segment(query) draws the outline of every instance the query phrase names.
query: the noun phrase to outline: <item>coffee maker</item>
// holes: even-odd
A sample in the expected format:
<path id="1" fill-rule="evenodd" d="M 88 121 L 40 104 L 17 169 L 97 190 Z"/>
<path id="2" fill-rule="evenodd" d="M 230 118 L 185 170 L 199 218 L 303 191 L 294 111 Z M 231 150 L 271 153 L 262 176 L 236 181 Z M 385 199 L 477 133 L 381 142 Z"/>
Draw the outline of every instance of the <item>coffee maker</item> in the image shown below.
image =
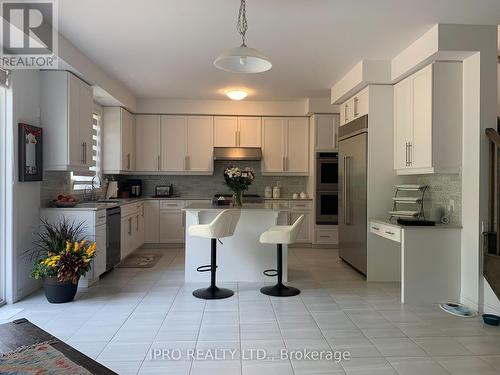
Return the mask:
<path id="1" fill-rule="evenodd" d="M 130 193 L 130 197 L 138 197 L 142 196 L 142 180 L 140 179 L 128 179 L 127 182 L 127 189 Z"/>

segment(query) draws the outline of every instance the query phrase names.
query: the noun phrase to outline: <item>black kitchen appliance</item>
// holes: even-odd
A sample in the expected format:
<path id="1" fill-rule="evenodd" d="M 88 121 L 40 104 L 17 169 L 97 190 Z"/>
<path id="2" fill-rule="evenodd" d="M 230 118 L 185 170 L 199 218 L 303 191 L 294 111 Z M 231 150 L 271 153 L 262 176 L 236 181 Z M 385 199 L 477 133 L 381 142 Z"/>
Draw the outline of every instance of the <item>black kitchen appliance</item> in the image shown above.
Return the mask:
<path id="1" fill-rule="evenodd" d="M 106 272 L 113 268 L 120 263 L 121 259 L 121 207 L 115 207 L 113 208 L 107 208 L 106 213 Z"/>
<path id="2" fill-rule="evenodd" d="M 138 197 L 142 196 L 142 180 L 140 179 L 128 179 L 127 182 L 127 189 L 129 192 L 129 196 L 132 197 Z"/>
<path id="3" fill-rule="evenodd" d="M 318 191 L 338 191 L 338 177 L 339 173 L 338 162 L 338 152 L 318 152 L 316 158 L 316 187 Z"/>
<path id="4" fill-rule="evenodd" d="M 167 197 L 171 197 L 173 194 L 173 185 L 171 184 L 169 185 L 157 185 L 155 188 L 155 197 L 158 198 Z"/>

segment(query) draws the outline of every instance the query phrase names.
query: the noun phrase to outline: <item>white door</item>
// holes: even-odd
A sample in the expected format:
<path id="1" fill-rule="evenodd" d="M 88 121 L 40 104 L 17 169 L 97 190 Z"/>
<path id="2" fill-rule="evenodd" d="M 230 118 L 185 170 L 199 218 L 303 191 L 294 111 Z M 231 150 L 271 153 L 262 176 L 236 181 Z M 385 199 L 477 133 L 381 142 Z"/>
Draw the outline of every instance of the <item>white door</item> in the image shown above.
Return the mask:
<path id="1" fill-rule="evenodd" d="M 309 156 L 309 118 L 292 118 L 287 120 L 287 144 L 285 164 L 285 168 L 286 172 L 308 174 Z"/>
<path id="2" fill-rule="evenodd" d="M 188 116 L 187 125 L 187 170 L 194 172 L 213 172 L 213 116 Z"/>
<path id="3" fill-rule="evenodd" d="M 237 147 L 238 131 L 238 118 L 233 116 L 227 116 L 219 117 L 215 116 L 214 119 L 214 147 Z"/>
<path id="4" fill-rule="evenodd" d="M 80 133 L 80 84 L 78 78 L 67 72 L 68 78 L 68 124 L 69 164 L 72 166 L 84 166 L 84 145 Z"/>
<path id="5" fill-rule="evenodd" d="M 262 172 L 266 173 L 283 172 L 285 165 L 285 153 L 286 119 L 280 118 L 263 118 L 262 121 L 263 134 L 262 141 L 262 150 L 263 154 L 262 165 Z"/>
<path id="6" fill-rule="evenodd" d="M 186 146 L 187 120 L 186 116 L 177 116 L 163 115 L 161 118 L 161 139 L 160 143 L 161 147 L 161 171 L 176 172 L 185 171 L 186 151 Z"/>
<path id="7" fill-rule="evenodd" d="M 425 168 L 432 167 L 432 124 L 433 110 L 432 106 L 433 98 L 433 81 L 432 64 L 417 73 L 413 76 L 413 139 L 410 147 L 411 155 L 411 167 L 418 168 Z"/>
<path id="8" fill-rule="evenodd" d="M 144 243 L 159 243 L 159 200 L 144 200 Z"/>
<path id="9" fill-rule="evenodd" d="M 262 126 L 260 117 L 238 117 L 238 147 L 261 147 L 261 142 L 262 134 L 261 130 Z"/>
<path id="10" fill-rule="evenodd" d="M 184 240 L 183 213 L 181 211 L 169 210 L 161 210 L 160 213 L 160 243 L 182 243 Z"/>
<path id="11" fill-rule="evenodd" d="M 84 167 L 91 167 L 93 164 L 92 155 L 93 157 L 93 127 L 92 123 L 93 113 L 93 91 L 91 87 L 79 80 L 79 130 L 80 138 L 83 143 Z"/>
<path id="12" fill-rule="evenodd" d="M 315 146 L 316 150 L 331 151 L 337 149 L 337 141 L 339 122 L 339 115 L 315 115 L 314 117 L 316 132 L 315 130 L 315 135 L 316 139 Z"/>
<path id="13" fill-rule="evenodd" d="M 409 145 L 412 139 L 412 85 L 410 79 L 405 79 L 394 86 L 394 169 L 403 169 L 408 168 L 409 156 Z"/>
<path id="14" fill-rule="evenodd" d="M 135 138 L 136 150 L 136 171 L 147 172 L 158 171 L 161 169 L 160 164 L 160 115 L 137 115 L 136 118 Z"/>

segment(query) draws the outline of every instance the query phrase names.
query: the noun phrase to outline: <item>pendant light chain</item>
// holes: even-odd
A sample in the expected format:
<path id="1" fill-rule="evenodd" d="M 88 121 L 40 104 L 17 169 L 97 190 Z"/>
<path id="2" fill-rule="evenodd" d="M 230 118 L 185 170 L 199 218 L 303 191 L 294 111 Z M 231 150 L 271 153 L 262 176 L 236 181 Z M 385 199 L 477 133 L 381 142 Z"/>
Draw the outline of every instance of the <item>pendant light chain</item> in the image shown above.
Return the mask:
<path id="1" fill-rule="evenodd" d="M 246 2 L 245 0 L 241 0 L 241 3 L 238 15 L 237 28 L 238 31 L 241 36 L 242 40 L 242 46 L 246 46 L 246 33 L 248 28 L 246 16 Z"/>

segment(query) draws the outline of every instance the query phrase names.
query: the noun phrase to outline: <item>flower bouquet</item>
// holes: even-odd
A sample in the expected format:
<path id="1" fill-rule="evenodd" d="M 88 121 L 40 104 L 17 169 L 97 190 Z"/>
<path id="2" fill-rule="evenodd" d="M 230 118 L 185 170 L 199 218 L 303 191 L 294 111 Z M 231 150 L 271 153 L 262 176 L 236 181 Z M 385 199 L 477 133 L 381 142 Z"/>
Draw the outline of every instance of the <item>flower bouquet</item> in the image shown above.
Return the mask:
<path id="1" fill-rule="evenodd" d="M 252 183 L 255 178 L 255 173 L 253 169 L 249 167 L 243 169 L 236 167 L 229 166 L 224 170 L 224 174 L 225 184 L 233 191 L 234 199 L 234 206 L 241 207 L 242 205 L 242 195 L 243 191 L 247 190 Z"/>

